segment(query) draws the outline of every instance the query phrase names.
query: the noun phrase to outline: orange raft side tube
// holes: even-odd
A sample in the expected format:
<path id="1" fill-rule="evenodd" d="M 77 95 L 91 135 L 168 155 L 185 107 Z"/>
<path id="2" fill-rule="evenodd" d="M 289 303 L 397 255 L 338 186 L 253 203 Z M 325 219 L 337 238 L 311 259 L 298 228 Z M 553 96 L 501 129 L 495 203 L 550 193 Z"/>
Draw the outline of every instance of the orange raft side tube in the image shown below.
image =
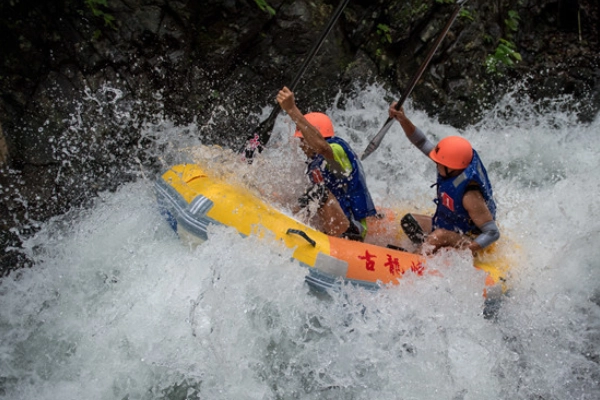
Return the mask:
<path id="1" fill-rule="evenodd" d="M 365 243 L 360 243 L 333 237 L 329 237 L 331 256 L 344 261 L 348 262 L 348 268 L 346 276 L 347 279 L 369 282 L 379 282 L 383 284 L 395 284 L 408 271 L 422 275 L 426 265 L 425 258 L 419 255 Z"/>

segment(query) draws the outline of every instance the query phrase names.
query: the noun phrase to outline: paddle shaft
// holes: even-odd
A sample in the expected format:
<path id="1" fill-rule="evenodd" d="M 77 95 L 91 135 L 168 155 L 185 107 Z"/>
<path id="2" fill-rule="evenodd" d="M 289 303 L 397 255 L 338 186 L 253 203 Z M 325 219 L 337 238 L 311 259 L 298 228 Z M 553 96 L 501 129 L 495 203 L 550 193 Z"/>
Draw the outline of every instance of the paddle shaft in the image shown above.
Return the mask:
<path id="1" fill-rule="evenodd" d="M 281 109 L 276 105 L 266 120 L 259 124 L 254 133 L 248 138 L 248 142 L 244 148 L 247 159 L 251 159 L 256 149 L 260 149 L 268 143 L 276 118 Z M 350 0 L 342 0 L 334 12 L 325 28 L 305 59 L 288 88 L 292 91 L 294 91 L 299 81 L 305 72 L 308 66 L 323 43 L 325 39 L 333 27 L 346 6 Z"/>
<path id="2" fill-rule="evenodd" d="M 411 93 L 427 67 L 445 36 L 454 22 L 462 6 L 467 0 L 459 0 L 451 17 L 438 36 L 431 49 L 419 68 L 412 78 L 400 99 L 395 105 L 395 109 L 398 110 L 402 107 L 405 101 Z M 368 145 L 360 159 L 364 160 L 378 148 L 387 132 L 393 123 L 393 118 L 388 117 L 384 125 Z"/>

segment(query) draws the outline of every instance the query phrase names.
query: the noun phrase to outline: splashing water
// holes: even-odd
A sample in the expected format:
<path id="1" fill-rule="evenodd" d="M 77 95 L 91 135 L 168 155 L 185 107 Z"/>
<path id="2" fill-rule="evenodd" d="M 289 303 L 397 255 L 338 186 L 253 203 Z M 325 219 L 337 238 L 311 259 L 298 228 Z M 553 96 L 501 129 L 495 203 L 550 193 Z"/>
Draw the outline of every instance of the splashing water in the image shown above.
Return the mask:
<path id="1" fill-rule="evenodd" d="M 11 399 L 376 399 L 596 399 L 600 397 L 600 251 L 595 240 L 600 232 L 599 119 L 588 125 L 578 123 L 573 112 L 554 110 L 539 112 L 533 103 L 508 95 L 480 124 L 459 132 L 406 105 L 407 115 L 434 140 L 450 134 L 462 134 L 471 141 L 487 165 L 497 199 L 501 232 L 520 244 L 519 258 L 513 267 L 512 288 L 496 322 L 482 318 L 482 274 L 471 267 L 471 258 L 457 251 L 442 251 L 430 261 L 444 276 L 405 279 L 399 285 L 372 293 L 349 287 L 328 297 L 311 293 L 304 282 L 305 268 L 291 260 L 291 251 L 273 241 L 242 237 L 227 227 L 212 227 L 208 241 L 195 249 L 184 246 L 156 211 L 151 176 L 123 186 L 115 193 L 102 193 L 90 209 L 71 212 L 49 221 L 37 235 L 26 242 L 27 254 L 36 261 L 36 268 L 18 271 L 0 282 L 0 398 Z M 303 157 L 291 140 L 292 123 L 281 114 L 268 147 L 251 166 L 241 162 L 233 152 L 204 146 L 188 137 L 201 135 L 201 128 L 173 126 L 168 120 L 144 128 L 143 135 L 156 143 L 156 155 L 167 166 L 184 161 L 206 163 L 235 182 L 242 183 L 284 206 L 303 185 Z M 401 204 L 415 210 L 430 210 L 436 167 L 409 143 L 398 125 L 393 126 L 379 149 L 363 164 L 376 204 Z M 387 118 L 386 92 L 375 86 L 329 111 L 339 136 L 348 140 L 359 154 Z"/>

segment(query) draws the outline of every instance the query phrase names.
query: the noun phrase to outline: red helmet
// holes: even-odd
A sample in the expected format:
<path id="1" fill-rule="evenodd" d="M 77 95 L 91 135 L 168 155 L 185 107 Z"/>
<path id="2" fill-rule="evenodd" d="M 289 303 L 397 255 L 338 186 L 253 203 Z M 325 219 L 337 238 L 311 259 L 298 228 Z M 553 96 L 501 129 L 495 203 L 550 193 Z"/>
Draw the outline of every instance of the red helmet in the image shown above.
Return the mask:
<path id="1" fill-rule="evenodd" d="M 458 136 L 449 136 L 441 140 L 433 150 L 429 153 L 429 157 L 437 163 L 449 168 L 457 170 L 464 169 L 470 164 L 473 156 L 473 150 L 471 145 L 468 140 Z"/>
<path id="2" fill-rule="evenodd" d="M 333 125 L 330 119 L 326 114 L 315 112 L 309 113 L 304 116 L 308 122 L 316 128 L 321 134 L 325 138 L 334 137 L 334 132 Z M 298 128 L 293 136 L 298 137 L 303 137 L 302 133 Z"/>

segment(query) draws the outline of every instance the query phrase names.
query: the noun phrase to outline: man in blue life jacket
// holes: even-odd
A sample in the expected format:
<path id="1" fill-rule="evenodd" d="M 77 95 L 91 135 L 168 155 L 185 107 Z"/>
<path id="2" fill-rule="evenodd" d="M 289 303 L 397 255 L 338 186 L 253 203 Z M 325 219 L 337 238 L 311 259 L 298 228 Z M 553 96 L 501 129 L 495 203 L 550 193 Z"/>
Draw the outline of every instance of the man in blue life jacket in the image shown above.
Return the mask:
<path id="1" fill-rule="evenodd" d="M 500 234 L 495 221 L 496 209 L 492 188 L 486 170 L 477 153 L 466 139 L 458 136 L 450 136 L 443 139 L 436 145 L 427 139 L 421 130 L 416 127 L 406 116 L 403 109 L 395 110 L 395 103 L 389 108 L 389 116 L 399 121 L 408 139 L 419 149 L 437 164 L 437 187 L 436 210 L 433 217 L 415 214 L 408 214 L 403 217 L 401 223 L 403 230 L 412 241 L 417 244 L 424 243 L 428 245 L 424 250 L 433 252 L 442 247 L 469 248 L 473 253 L 488 246 L 499 239 Z"/>
<path id="2" fill-rule="evenodd" d="M 295 211 L 311 206 L 316 206 L 316 219 L 314 223 L 318 229 L 332 236 L 343 237 L 363 241 L 367 233 L 367 218 L 376 214 L 376 210 L 366 184 L 366 180 L 359 158 L 345 141 L 334 136 L 334 131 L 332 123 L 328 116 L 322 113 L 311 113 L 303 115 L 296 105 L 294 94 L 285 86 L 277 95 L 277 100 L 282 109 L 287 113 L 296 125 L 295 137 L 299 138 L 301 147 L 308 159 L 306 172 L 312 184 L 300 199 Z"/>

